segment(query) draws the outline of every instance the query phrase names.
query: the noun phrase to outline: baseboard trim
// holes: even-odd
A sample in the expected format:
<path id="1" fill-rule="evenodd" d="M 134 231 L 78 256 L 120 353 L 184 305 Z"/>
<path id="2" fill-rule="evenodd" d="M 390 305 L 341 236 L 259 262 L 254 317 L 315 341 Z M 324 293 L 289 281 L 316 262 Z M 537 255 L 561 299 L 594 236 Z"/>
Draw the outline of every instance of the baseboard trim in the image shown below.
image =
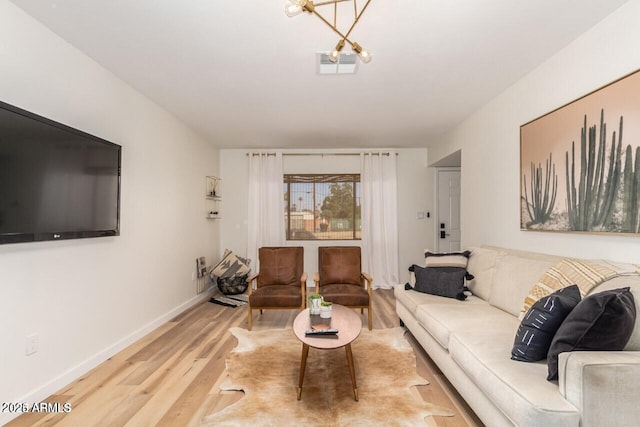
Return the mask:
<path id="1" fill-rule="evenodd" d="M 213 292 L 215 287 L 210 287 L 204 292 L 194 297 L 155 319 L 137 330 L 73 367 L 39 387 L 35 389 L 23 396 L 15 400 L 15 402 L 25 402 L 30 406 L 34 403 L 41 402 L 56 392 L 124 349 L 142 338 L 157 328 L 183 312 L 204 300 L 208 300 Z M 0 413 L 0 426 L 5 424 L 21 415 L 21 413 Z"/>

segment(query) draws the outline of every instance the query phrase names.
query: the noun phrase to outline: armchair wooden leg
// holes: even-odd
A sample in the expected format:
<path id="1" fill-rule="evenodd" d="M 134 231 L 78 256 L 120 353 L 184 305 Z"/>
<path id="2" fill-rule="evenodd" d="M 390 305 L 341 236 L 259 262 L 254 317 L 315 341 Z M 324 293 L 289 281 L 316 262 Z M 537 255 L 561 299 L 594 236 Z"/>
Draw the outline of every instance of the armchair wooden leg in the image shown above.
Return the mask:
<path id="1" fill-rule="evenodd" d="M 247 328 L 250 332 L 252 328 L 252 309 L 250 305 L 251 304 L 247 304 L 248 308 L 248 324 Z"/>
<path id="2" fill-rule="evenodd" d="M 369 306 L 368 311 L 368 328 L 371 332 L 372 328 L 372 313 L 371 306 Z"/>

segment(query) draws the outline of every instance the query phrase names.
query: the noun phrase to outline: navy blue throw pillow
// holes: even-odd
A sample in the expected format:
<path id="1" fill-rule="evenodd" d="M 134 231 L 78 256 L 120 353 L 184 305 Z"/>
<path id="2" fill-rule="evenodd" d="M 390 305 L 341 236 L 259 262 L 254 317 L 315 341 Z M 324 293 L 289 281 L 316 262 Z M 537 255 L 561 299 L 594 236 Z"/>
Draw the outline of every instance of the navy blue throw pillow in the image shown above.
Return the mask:
<path id="1" fill-rule="evenodd" d="M 525 315 L 518 329 L 511 354 L 511 359 L 524 362 L 535 362 L 546 358 L 554 336 L 569 313 L 577 306 L 581 299 L 580 291 L 577 285 L 573 285 L 561 289 L 535 302 Z"/>

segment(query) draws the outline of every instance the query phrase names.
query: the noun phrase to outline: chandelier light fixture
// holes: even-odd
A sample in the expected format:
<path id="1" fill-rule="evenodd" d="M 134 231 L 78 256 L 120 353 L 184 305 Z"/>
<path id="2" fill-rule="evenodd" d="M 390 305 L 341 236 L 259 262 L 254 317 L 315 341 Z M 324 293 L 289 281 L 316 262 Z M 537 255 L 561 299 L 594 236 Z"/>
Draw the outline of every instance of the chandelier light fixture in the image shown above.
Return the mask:
<path id="1" fill-rule="evenodd" d="M 288 0 L 289 4 L 286 5 L 285 10 L 286 15 L 290 17 L 296 16 L 304 12 L 315 15 L 341 37 L 335 47 L 328 56 L 331 62 L 336 62 L 339 58 L 340 52 L 348 42 L 354 52 L 358 55 L 362 62 L 367 63 L 371 61 L 372 57 L 370 53 L 357 43 L 349 39 L 351 33 L 369 4 L 371 0 L 367 0 L 363 8 L 358 12 L 357 0 L 332 0 L 315 3 L 310 0 Z M 348 30 L 345 33 L 337 28 L 338 12 L 338 3 L 347 2 L 349 1 L 353 3 L 354 11 L 354 18 Z M 333 5 L 333 24 L 327 19 L 316 9 L 319 7 Z"/>

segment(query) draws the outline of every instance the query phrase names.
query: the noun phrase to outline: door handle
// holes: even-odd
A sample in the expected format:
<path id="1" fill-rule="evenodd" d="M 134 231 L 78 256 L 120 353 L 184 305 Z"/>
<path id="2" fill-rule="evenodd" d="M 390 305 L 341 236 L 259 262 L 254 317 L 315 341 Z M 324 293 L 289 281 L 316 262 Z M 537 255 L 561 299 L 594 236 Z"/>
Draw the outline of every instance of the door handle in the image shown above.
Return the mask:
<path id="1" fill-rule="evenodd" d="M 450 236 L 450 234 L 445 232 L 446 231 L 442 230 L 440 232 L 440 239 L 444 239 L 447 237 L 445 236 Z"/>

